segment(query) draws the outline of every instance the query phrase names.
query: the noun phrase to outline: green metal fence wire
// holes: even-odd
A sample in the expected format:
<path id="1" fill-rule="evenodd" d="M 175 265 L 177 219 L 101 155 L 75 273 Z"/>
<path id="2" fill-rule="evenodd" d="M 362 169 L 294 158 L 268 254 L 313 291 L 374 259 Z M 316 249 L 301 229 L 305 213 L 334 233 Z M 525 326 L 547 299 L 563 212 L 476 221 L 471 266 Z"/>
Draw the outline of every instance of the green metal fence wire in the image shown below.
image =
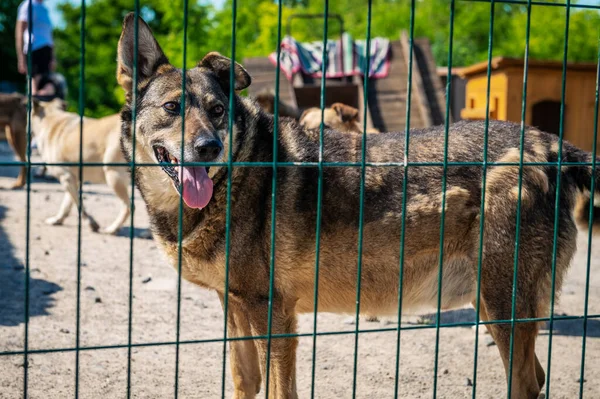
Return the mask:
<path id="1" fill-rule="evenodd" d="M 29 122 L 26 130 L 27 142 L 27 155 L 26 174 L 27 185 L 26 190 L 26 235 L 24 289 L 24 316 L 25 322 L 24 333 L 23 370 L 24 368 L 23 385 L 23 392 L 24 398 L 28 398 L 28 378 L 29 358 L 28 360 L 29 322 L 30 290 L 30 232 L 31 228 L 30 224 L 31 192 L 31 127 Z M 32 65 L 32 51 L 28 51 L 27 56 L 27 94 L 28 98 L 27 111 L 27 120 L 31 121 L 32 103 L 32 81 L 31 77 Z M 33 21 L 32 0 L 29 0 L 28 7 L 28 22 Z M 33 29 L 31 24 L 29 24 L 28 35 L 28 43 L 32 43 L 32 33 Z"/>
<path id="2" fill-rule="evenodd" d="M 475 314 L 475 340 L 474 345 L 473 384 L 472 395 L 473 399 L 476 398 L 477 386 L 477 372 L 478 360 L 480 316 L 481 294 L 481 273 L 483 257 L 483 243 L 485 220 L 485 205 L 487 181 L 487 166 L 489 127 L 490 92 L 491 84 L 491 66 L 493 43 L 494 22 L 495 10 L 495 1 L 491 0 L 490 5 L 490 17 L 488 41 L 488 49 L 486 95 L 484 135 L 482 170 L 482 184 L 480 212 L 479 240 L 476 291 Z"/>
<path id="3" fill-rule="evenodd" d="M 560 209 L 560 191 L 562 179 L 562 161 L 564 130 L 564 119 L 567 69 L 568 41 L 569 36 L 570 6 L 571 0 L 567 0 L 564 47 L 563 54 L 562 82 L 561 95 L 560 123 L 559 124 L 559 145 L 558 152 L 557 173 L 555 213 L 553 233 L 552 272 L 551 295 L 549 329 L 548 356 L 546 374 L 545 395 L 549 398 L 551 378 L 551 360 L 553 336 L 555 297 L 556 263 L 558 244 L 558 233 Z M 513 308 L 516 306 L 513 300 Z"/>
<path id="4" fill-rule="evenodd" d="M 76 331 L 75 344 L 76 348 L 75 355 L 75 395 L 77 398 L 79 394 L 80 344 L 81 309 L 81 255 L 82 239 L 81 235 L 83 194 L 83 131 L 85 103 L 85 30 L 86 27 L 85 22 L 86 13 L 85 4 L 85 0 L 81 0 L 81 15 L 80 19 L 81 23 L 80 44 L 80 74 L 79 97 L 79 140 L 78 181 L 79 179 L 78 195 L 79 207 L 78 205 L 77 242 L 77 261 L 76 265 L 77 269 L 76 304 Z"/>
<path id="5" fill-rule="evenodd" d="M 274 123 L 273 130 L 273 148 L 271 196 L 271 218 L 270 247 L 269 287 L 268 304 L 267 335 L 267 347 L 265 375 L 265 397 L 269 398 L 270 380 L 270 371 L 272 337 L 273 302 L 275 274 L 275 253 L 276 235 L 275 237 L 276 221 L 277 175 L 278 146 L 279 118 L 279 93 L 280 87 L 279 83 L 280 75 L 280 65 L 282 10 L 283 3 L 280 1 L 278 7 L 277 51 L 277 59 L 275 83 Z M 232 45 L 236 46 L 233 40 Z M 232 39 L 235 40 L 235 35 Z"/>
<path id="6" fill-rule="evenodd" d="M 179 372 L 180 342 L 181 320 L 181 297 L 182 275 L 181 271 L 182 265 L 182 251 L 183 229 L 183 200 L 185 187 L 182 183 L 181 193 L 178 206 L 178 245 L 177 268 L 178 272 L 177 285 L 176 329 L 175 351 L 174 398 L 178 398 L 179 390 Z M 185 161 L 185 155 L 184 151 L 185 135 L 186 91 L 186 72 L 182 73 L 182 86 L 180 111 L 181 121 L 181 145 L 180 158 L 183 164 Z M 183 52 L 182 63 L 185 72 L 185 67 L 187 59 L 187 38 L 188 16 L 188 0 L 184 0 L 183 5 Z"/>
<path id="7" fill-rule="evenodd" d="M 324 62 L 322 68 L 320 101 L 321 117 L 321 122 L 319 128 L 319 143 L 318 166 L 317 209 L 316 221 L 315 266 L 313 321 L 312 354 L 311 377 L 311 399 L 315 396 L 316 355 L 317 339 L 317 327 L 319 273 L 321 226 L 322 217 L 321 212 L 323 188 L 323 148 L 324 120 L 324 115 L 326 100 L 326 66 Z M 328 16 L 329 12 L 329 0 L 325 0 L 324 5 L 324 23 L 323 42 L 327 43 L 329 22 Z M 322 58 L 326 59 L 326 46 L 323 46 Z M 278 53 L 278 63 L 280 57 Z M 279 79 L 275 80 L 278 84 Z M 277 69 L 279 70 L 279 64 Z"/>
<path id="8" fill-rule="evenodd" d="M 444 133 L 444 143 L 442 185 L 441 217 L 440 226 L 439 261 L 437 294 L 437 306 L 435 324 L 436 331 L 433 379 L 433 397 L 437 398 L 437 384 L 439 353 L 440 325 L 441 303 L 442 284 L 444 248 L 445 214 L 446 216 L 446 196 L 447 186 L 446 186 L 448 166 L 448 142 L 450 119 L 450 109 L 451 87 L 452 80 L 451 77 L 454 24 L 455 18 L 455 0 L 451 0 L 449 9 L 450 19 L 448 62 L 448 75 L 446 93 L 446 107 Z"/>
<path id="9" fill-rule="evenodd" d="M 357 280 L 356 292 L 355 336 L 354 349 L 354 359 L 353 374 L 352 397 L 354 399 L 356 395 L 358 360 L 359 320 L 361 296 L 363 240 L 364 224 L 364 209 L 365 189 L 366 171 L 367 125 L 368 87 L 370 68 L 370 55 L 372 4 L 372 0 L 368 0 L 367 26 L 366 39 L 366 47 L 364 59 L 364 69 L 366 72 L 364 80 L 363 113 L 363 126 L 361 156 L 361 169 L 360 192 L 359 207 L 358 234 Z"/>
<path id="10" fill-rule="evenodd" d="M 448 162 L 448 136 L 450 127 L 450 94 L 456 0 L 449 0 L 448 79 L 446 84 L 446 117 L 444 123 L 444 154 L 442 162 L 408 162 L 416 0 L 410 0 L 407 91 L 404 162 L 366 162 L 369 75 L 363 80 L 363 132 L 360 162 L 328 163 L 323 161 L 324 108 L 326 104 L 325 65 L 323 65 L 320 91 L 321 124 L 319 129 L 319 156 L 317 162 L 278 162 L 280 52 L 283 2 L 278 1 L 277 54 L 272 162 L 233 162 L 233 125 L 235 120 L 235 80 L 237 0 L 232 0 L 231 59 L 228 128 L 228 158 L 226 162 L 185 162 L 183 145 L 180 158 L 182 166 L 222 166 L 227 168 L 226 236 L 223 337 L 181 341 L 181 278 L 183 233 L 183 196 L 180 197 L 178 218 L 178 270 L 175 341 L 134 343 L 132 339 L 133 328 L 134 212 L 136 167 L 157 165 L 136 162 L 136 151 L 138 17 L 140 13 L 139 0 L 134 0 L 133 94 L 132 109 L 133 156 L 130 163 L 110 163 L 131 168 L 128 328 L 127 344 L 81 346 L 81 218 L 87 216 L 78 207 L 76 334 L 74 347 L 29 350 L 29 308 L 30 308 L 30 204 L 31 204 L 31 168 L 35 166 L 78 166 L 79 180 L 81 182 L 84 168 L 109 165 L 105 163 L 83 163 L 83 118 L 85 109 L 85 37 L 86 37 L 85 0 L 81 0 L 79 106 L 80 115 L 80 161 L 56 163 L 34 162 L 31 160 L 31 124 L 27 124 L 27 160 L 25 162 L 0 162 L 0 166 L 25 166 L 27 171 L 26 214 L 24 342 L 22 351 L 0 351 L 0 356 L 23 355 L 23 396 L 28 397 L 28 359 L 31 354 L 75 352 L 75 397 L 79 397 L 80 351 L 127 349 L 127 398 L 132 396 L 132 349 L 141 347 L 175 346 L 174 397 L 178 397 L 181 344 L 222 343 L 221 398 L 226 395 L 227 344 L 243 340 L 267 340 L 265 397 L 269 397 L 271 349 L 273 339 L 312 337 L 311 398 L 315 397 L 317 339 L 319 336 L 354 335 L 352 398 L 356 397 L 360 336 L 362 333 L 396 332 L 394 396 L 397 399 L 400 385 L 401 335 L 403 331 L 435 329 L 435 356 L 434 356 L 432 392 L 436 398 L 441 328 L 475 326 L 472 398 L 476 398 L 480 325 L 510 324 L 510 356 L 507 395 L 510 399 L 513 372 L 513 346 L 516 326 L 521 323 L 549 322 L 549 341 L 545 393 L 549 398 L 554 321 L 580 320 L 583 326 L 579 397 L 584 397 L 585 356 L 589 319 L 600 319 L 600 314 L 588 314 L 593 207 L 590 210 L 583 316 L 554 316 L 557 247 L 561 174 L 557 173 L 554 231 L 553 228 L 552 285 L 549 317 L 516 318 L 523 171 L 526 166 L 556 167 L 559 172 L 564 166 L 589 166 L 596 172 L 596 144 L 598 134 L 598 107 L 600 102 L 600 44 L 596 74 L 593 156 L 590 162 L 562 162 L 562 142 L 564 136 L 565 91 L 566 91 L 568 40 L 571 9 L 600 9 L 600 5 L 519 0 L 457 0 L 463 2 L 487 3 L 490 6 L 483 161 Z M 231 193 L 233 167 L 266 167 L 272 169 L 271 232 L 270 232 L 270 287 L 269 287 L 267 334 L 258 336 L 228 336 Z M 275 333 L 272 331 L 276 230 L 277 170 L 283 167 L 313 167 L 318 169 L 313 331 L 308 333 Z M 323 174 L 326 167 L 352 167 L 361 169 L 358 241 L 355 328 L 352 331 L 317 331 L 318 290 L 319 290 L 320 235 L 321 237 Z M 403 180 L 402 220 L 400 226 L 399 288 L 398 288 L 398 326 L 389 328 L 360 329 L 363 227 L 365 179 L 368 167 L 402 167 Z M 433 325 L 401 325 L 408 179 L 411 167 L 437 166 L 443 168 L 441 222 L 440 222 L 437 308 Z M 443 274 L 446 180 L 449 167 L 472 166 L 482 168 L 475 322 L 441 323 L 442 274 Z M 563 7 L 565 10 L 558 162 L 523 162 L 532 6 Z M 487 162 L 494 19 L 497 4 L 526 6 L 527 15 L 521 108 L 520 157 L 518 163 Z M 483 263 L 484 224 L 485 224 L 486 177 L 489 166 L 518 166 L 518 201 L 510 320 L 480 321 L 481 268 Z M 367 1 L 367 16 L 365 70 L 369 71 L 372 0 Z M 183 1 L 183 66 L 187 61 L 188 0 Z M 328 35 L 329 0 L 324 0 L 323 55 L 325 59 Z M 181 138 L 185 134 L 186 75 L 182 74 L 181 117 L 182 118 Z M 32 81 L 28 79 L 28 121 L 32 111 Z M 594 178 L 591 179 L 591 203 L 594 201 Z M 31 71 L 31 52 L 27 54 L 28 71 Z M 29 0 L 29 21 L 32 21 L 32 0 Z M 78 190 L 79 202 L 83 200 L 81 183 Z"/>
<path id="11" fill-rule="evenodd" d="M 588 320 L 589 286 L 590 282 L 592 236 L 593 228 L 592 224 L 593 216 L 593 207 L 590 207 L 590 211 L 588 217 L 588 243 L 586 273 L 586 279 L 584 303 L 584 313 L 582 339 L 582 351 L 579 384 L 580 382 L 579 397 L 583 397 L 583 389 L 585 370 L 585 363 Z M 597 62 L 596 85 L 595 101 L 594 124 L 594 132 L 592 158 L 592 177 L 596 172 L 596 163 L 598 131 L 598 110 L 600 103 L 600 44 L 599 46 Z M 595 179 L 591 177 L 590 192 L 591 190 L 590 203 L 593 204 L 595 195 Z"/>
<path id="12" fill-rule="evenodd" d="M 404 246 L 405 242 L 406 222 L 408 175 L 409 168 L 408 161 L 410 138 L 410 120 L 411 110 L 412 80 L 414 44 L 415 6 L 415 0 L 411 0 L 411 4 L 409 28 L 409 58 L 408 63 L 407 86 L 406 116 L 404 157 L 403 178 L 403 190 L 401 228 L 400 243 L 399 268 L 398 307 L 397 316 L 398 320 L 398 324 L 396 340 L 396 351 L 394 385 L 394 398 L 398 398 L 400 376 L 399 371 L 400 367 L 402 311 L 403 289 L 404 265 L 405 255 Z"/>
<path id="13" fill-rule="evenodd" d="M 137 116 L 138 59 L 138 29 L 139 23 L 138 19 L 139 13 L 139 0 L 134 0 L 134 40 L 133 67 L 132 71 L 133 75 L 133 84 L 132 101 L 133 105 L 132 112 L 132 156 L 130 164 L 128 165 L 131 173 L 130 230 L 129 272 L 128 321 L 127 367 L 127 387 L 126 393 L 128 399 L 131 397 L 132 351 L 133 298 L 133 281 L 134 235 L 135 196 L 136 154 Z"/>
<path id="14" fill-rule="evenodd" d="M 236 44 L 237 8 L 237 0 L 233 0 L 232 5 L 232 37 L 231 41 L 232 59 L 230 74 L 229 107 L 228 130 L 228 165 L 226 220 L 226 238 L 225 247 L 226 251 L 225 258 L 225 282 L 223 303 L 224 315 L 223 349 L 222 354 L 222 399 L 225 397 L 225 389 L 226 385 L 225 372 L 227 356 L 228 315 L 229 293 L 230 239 L 231 209 L 231 183 L 233 167 L 232 164 L 233 160 L 232 156 L 233 146 L 233 125 L 235 108 L 234 95 L 235 54 Z"/>

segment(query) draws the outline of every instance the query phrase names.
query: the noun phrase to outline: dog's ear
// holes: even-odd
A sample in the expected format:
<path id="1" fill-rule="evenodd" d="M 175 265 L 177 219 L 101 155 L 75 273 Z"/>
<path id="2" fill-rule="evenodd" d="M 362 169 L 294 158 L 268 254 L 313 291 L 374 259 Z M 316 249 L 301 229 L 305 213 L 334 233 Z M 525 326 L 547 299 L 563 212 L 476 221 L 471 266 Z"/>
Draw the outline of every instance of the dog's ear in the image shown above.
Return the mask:
<path id="1" fill-rule="evenodd" d="M 138 38 L 137 67 L 138 79 L 142 80 L 151 76 L 161 64 L 168 64 L 168 60 L 154 37 L 150 28 L 142 18 L 138 17 Z M 131 93 L 133 84 L 133 80 L 135 31 L 135 15 L 131 12 L 124 18 L 122 31 L 118 45 L 118 55 L 117 80 L 127 93 Z"/>
<path id="2" fill-rule="evenodd" d="M 32 96 L 31 99 L 32 112 L 35 113 L 41 108 L 40 100 L 37 98 Z M 29 100 L 27 96 L 23 96 L 21 99 L 21 104 L 26 108 L 27 108 Z"/>
<path id="3" fill-rule="evenodd" d="M 199 62 L 198 66 L 206 68 L 215 73 L 221 84 L 224 90 L 228 93 L 230 88 L 230 76 L 231 60 L 217 52 L 210 52 Z M 236 62 L 234 68 L 234 87 L 235 91 L 244 89 L 251 85 L 251 77 L 243 67 Z"/>
<path id="4" fill-rule="evenodd" d="M 355 121 L 353 122 L 358 122 L 359 111 L 355 108 L 342 103 L 334 103 L 331 107 L 342 120 L 345 123 Z"/>
<path id="5" fill-rule="evenodd" d="M 299 123 L 300 125 L 304 125 L 305 124 L 305 120 L 308 115 L 309 114 L 314 110 L 317 108 L 309 108 L 307 109 L 306 109 L 302 112 L 300 117 L 299 119 Z"/>
<path id="6" fill-rule="evenodd" d="M 56 98 L 52 100 L 53 105 L 58 109 L 63 110 L 61 111 L 66 111 L 67 107 L 67 103 L 63 100 L 59 98 Z"/>

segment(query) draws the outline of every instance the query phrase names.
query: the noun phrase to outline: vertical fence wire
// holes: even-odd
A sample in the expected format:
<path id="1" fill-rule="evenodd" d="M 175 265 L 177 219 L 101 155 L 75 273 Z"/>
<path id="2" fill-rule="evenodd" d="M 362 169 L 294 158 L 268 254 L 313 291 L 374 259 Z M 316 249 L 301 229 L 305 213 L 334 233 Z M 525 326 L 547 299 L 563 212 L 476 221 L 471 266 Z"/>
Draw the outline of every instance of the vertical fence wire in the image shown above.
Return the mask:
<path id="1" fill-rule="evenodd" d="M 134 0 L 134 28 L 133 37 L 134 41 L 133 46 L 133 67 L 132 72 L 133 76 L 132 99 L 133 108 L 132 109 L 132 120 L 131 124 L 132 132 L 132 154 L 130 163 L 131 181 L 130 223 L 130 230 L 129 241 L 130 245 L 129 252 L 129 287 L 128 310 L 128 333 L 127 356 L 127 399 L 131 397 L 132 338 L 133 304 L 133 267 L 134 245 L 134 220 L 135 208 L 134 204 L 135 196 L 136 154 L 136 129 L 138 93 L 137 94 L 138 80 L 138 48 L 139 10 L 139 0 Z"/>
<path id="2" fill-rule="evenodd" d="M 77 239 L 77 261 L 76 266 L 77 270 L 76 297 L 76 308 L 75 367 L 75 398 L 79 397 L 79 379 L 80 353 L 79 349 L 80 345 L 80 315 L 81 293 L 81 265 L 82 223 L 83 203 L 83 134 L 84 122 L 85 100 L 85 25 L 86 9 L 85 0 L 81 0 L 81 12 L 80 21 L 81 25 L 80 38 L 80 64 L 79 87 L 79 143 L 78 176 L 78 199 L 79 203 L 78 210 Z M 88 216 L 88 222 L 91 222 Z"/>
<path id="3" fill-rule="evenodd" d="M 514 354 L 514 338 L 516 307 L 518 270 L 519 262 L 522 198 L 523 165 L 524 157 L 525 126 L 526 114 L 529 64 L 530 36 L 532 5 L 532 0 L 528 0 L 527 9 L 527 13 L 524 64 L 522 102 L 520 131 L 519 148 L 518 182 L 517 205 L 515 235 L 515 246 L 513 262 L 513 276 L 511 298 L 511 310 L 509 348 L 509 363 L 507 379 L 507 397 L 510 399 L 512 388 L 513 362 Z"/>
<path id="4" fill-rule="evenodd" d="M 228 319 L 229 305 L 229 281 L 230 259 L 230 236 L 232 179 L 233 163 L 232 153 L 233 149 L 233 126 L 235 119 L 235 61 L 236 39 L 237 9 L 237 0 L 232 0 L 232 12 L 231 49 L 232 53 L 231 60 L 229 80 L 230 80 L 229 96 L 228 133 L 228 148 L 227 171 L 226 213 L 225 228 L 225 276 L 223 300 L 224 321 L 223 334 L 222 365 L 221 392 L 222 399 L 225 399 L 226 377 L 227 349 Z"/>
<path id="5" fill-rule="evenodd" d="M 86 0 L 81 0 L 79 99 L 78 107 L 80 136 L 78 169 L 79 179 L 78 195 L 76 323 L 75 350 L 75 397 L 79 396 L 81 310 L 81 276 L 82 218 L 87 216 L 83 209 L 83 137 L 85 102 L 85 66 Z M 266 370 L 266 398 L 269 394 L 271 346 L 272 339 L 283 339 L 272 332 L 275 266 L 278 127 L 282 0 L 278 5 L 277 60 L 275 89 L 271 208 L 270 262 Z M 518 189 L 511 314 L 511 328 L 509 352 L 508 397 L 511 397 L 515 327 L 521 321 L 516 313 L 523 173 L 528 71 L 532 0 L 527 0 L 527 19 L 522 100 Z M 370 48 L 372 1 L 368 1 L 368 11 L 364 87 L 359 220 L 353 381 L 352 396 L 356 396 L 358 361 L 359 318 L 360 310 L 365 187 L 367 162 L 367 132 L 368 83 L 370 74 Z M 31 158 L 32 75 L 31 39 L 33 23 L 32 0 L 28 0 L 29 46 L 28 54 L 27 157 L 25 164 L 27 172 L 25 274 L 23 396 L 28 398 L 28 359 L 29 355 L 30 249 Z M 545 393 L 548 398 L 550 391 L 555 295 L 562 161 L 569 28 L 571 1 L 567 0 L 563 64 L 558 159 L 556 163 L 557 172 L 552 259 L 552 284 L 550 305 L 548 355 Z M 483 261 L 484 218 L 488 148 L 491 67 L 495 10 L 497 0 L 490 0 L 485 124 L 482 169 L 482 194 L 480 212 L 478 267 L 477 272 L 475 337 L 472 397 L 476 397 L 480 316 L 481 272 Z M 403 194 L 399 271 L 397 344 L 396 351 L 395 397 L 398 397 L 402 308 L 406 208 L 409 162 L 410 119 L 413 55 L 415 0 L 410 1 L 410 25 L 405 138 L 403 174 Z M 437 396 L 437 376 L 440 336 L 440 321 L 444 255 L 444 234 L 448 162 L 448 143 L 455 0 L 451 0 L 448 57 L 448 79 L 446 85 L 446 116 L 445 121 L 438 279 L 433 397 Z M 230 72 L 229 121 L 229 146 L 227 166 L 227 190 L 225 275 L 222 397 L 225 396 L 225 369 L 226 365 L 231 211 L 231 184 L 233 165 L 232 150 L 235 103 L 235 56 L 237 0 L 232 1 L 232 60 Z M 127 364 L 127 397 L 131 397 L 132 330 L 133 304 L 134 195 L 136 137 L 139 0 L 134 0 L 133 105 L 132 118 L 133 140 L 133 156 L 129 164 L 131 171 L 131 192 L 129 280 Z M 324 110 L 326 102 L 325 64 L 323 62 L 320 97 L 321 119 L 319 140 L 316 240 L 311 387 L 311 398 L 315 397 L 315 373 L 316 359 L 320 245 L 324 164 Z M 591 165 L 592 174 L 589 219 L 586 280 L 579 390 L 579 397 L 583 397 L 588 313 L 593 211 L 596 163 L 600 74 L 600 50 L 599 46 L 596 79 L 594 135 Z M 177 309 L 174 396 L 178 397 L 179 356 L 180 346 L 182 242 L 183 234 L 183 192 L 179 204 Z M 184 0 L 184 38 L 181 107 L 182 128 L 181 168 L 184 164 L 186 81 L 185 68 L 187 53 L 188 0 Z M 325 0 L 323 55 L 325 59 L 327 48 L 329 1 Z"/>
<path id="6" fill-rule="evenodd" d="M 412 93 L 412 81 L 414 45 L 415 5 L 415 0 L 411 0 L 410 7 L 409 34 L 409 52 L 407 81 L 406 120 L 405 132 L 403 176 L 402 201 L 401 233 L 400 238 L 399 272 L 398 295 L 398 309 L 397 313 L 398 323 L 396 342 L 395 374 L 394 379 L 394 398 L 398 399 L 400 374 L 399 376 L 401 345 L 403 288 L 403 284 L 405 260 L 405 244 L 406 222 L 407 200 L 408 176 L 408 165 L 410 134 L 411 99 Z"/>
<path id="7" fill-rule="evenodd" d="M 591 258 L 594 212 L 594 203 L 596 187 L 595 188 L 597 160 L 598 118 L 598 110 L 600 103 L 600 41 L 599 39 L 596 77 L 594 122 L 593 135 L 592 158 L 590 192 L 590 197 L 588 221 L 588 243 L 586 265 L 586 280 L 584 302 L 584 313 L 582 337 L 582 348 L 580 372 L 579 385 L 579 397 L 583 398 L 583 389 L 585 373 L 586 340 L 587 336 L 588 320 L 589 287 L 590 283 Z"/>
<path id="8" fill-rule="evenodd" d="M 478 356 L 479 340 L 481 294 L 481 276 L 483 260 L 484 235 L 485 225 L 485 202 L 486 198 L 488 150 L 489 128 L 489 121 L 491 78 L 492 66 L 494 22 L 495 12 L 495 0 L 491 0 L 490 5 L 490 16 L 488 42 L 488 50 L 486 86 L 486 97 L 484 131 L 484 136 L 482 160 L 481 200 L 480 209 L 479 240 L 478 256 L 476 290 L 475 317 L 475 332 L 474 353 L 472 398 L 476 399 Z"/>
<path id="9" fill-rule="evenodd" d="M 27 104 L 27 152 L 26 175 L 27 184 L 26 193 L 26 228 L 24 290 L 24 319 L 25 323 L 24 330 L 23 380 L 23 395 L 24 399 L 28 399 L 28 371 L 29 365 L 28 360 L 29 342 L 29 313 L 30 291 L 30 228 L 31 182 L 31 124 L 32 100 L 32 81 L 33 77 L 32 72 L 32 46 L 33 17 L 32 6 L 33 0 L 28 0 L 28 36 L 27 40 L 28 44 L 27 59 L 27 95 L 28 99 Z"/>
<path id="10" fill-rule="evenodd" d="M 552 263 L 552 274 L 550 312 L 550 319 L 548 323 L 549 338 L 545 396 L 549 398 L 550 393 L 551 373 L 551 358 L 553 338 L 554 314 L 555 303 L 556 271 L 558 240 L 558 234 L 560 210 L 560 203 L 562 168 L 562 161 L 564 130 L 564 118 L 566 89 L 568 48 L 570 17 L 570 11 L 571 0 L 567 0 L 566 7 L 565 36 L 563 54 L 561 98 L 561 102 L 559 132 L 559 141 L 556 184 L 555 210 L 553 240 Z"/>
<path id="11" fill-rule="evenodd" d="M 177 266 L 178 270 L 177 283 L 176 331 L 175 350 L 174 399 L 178 399 L 179 377 L 180 344 L 181 310 L 182 264 L 183 217 L 183 202 L 185 186 L 181 180 L 181 193 L 179 197 L 178 210 L 178 244 Z M 188 0 L 183 0 L 183 48 L 180 110 L 181 122 L 181 140 L 180 163 L 180 168 L 185 168 L 185 126 L 186 104 L 186 72 L 187 50 L 188 3 Z"/>
<path id="12" fill-rule="evenodd" d="M 450 21 L 449 34 L 447 82 L 446 93 L 446 110 L 444 132 L 444 146 L 443 163 L 442 186 L 441 216 L 440 227 L 439 254 L 438 279 L 437 292 L 436 328 L 433 385 L 433 398 L 437 398 L 437 374 L 439 359 L 440 322 L 442 281 L 443 273 L 445 217 L 446 209 L 446 189 L 448 162 L 448 142 L 450 118 L 450 109 L 451 87 L 452 81 L 451 77 L 452 65 L 452 58 L 454 27 L 455 5 L 455 0 L 451 0 L 450 7 Z"/>
<path id="13" fill-rule="evenodd" d="M 265 382 L 266 386 L 265 391 L 265 398 L 269 399 L 270 371 L 272 337 L 273 299 L 274 291 L 275 257 L 276 231 L 276 209 L 277 187 L 277 175 L 278 141 L 279 119 L 280 64 L 282 12 L 283 1 L 279 0 L 278 5 L 277 51 L 277 60 L 275 82 L 274 117 L 273 134 L 273 146 L 272 151 L 273 155 L 272 164 L 271 213 L 270 254 L 269 281 L 269 286 L 267 328 L 267 347 L 265 371 Z"/>
<path id="14" fill-rule="evenodd" d="M 313 333 L 311 379 L 311 399 L 315 396 L 315 378 L 316 356 L 318 309 L 319 269 L 320 253 L 321 223 L 323 180 L 323 152 L 324 114 L 326 102 L 326 63 L 323 61 L 321 70 L 320 107 L 321 113 L 320 117 L 319 136 L 318 174 L 316 228 L 315 257 L 315 270 L 313 316 Z M 329 0 L 324 0 L 324 23 L 322 59 L 325 60 L 327 55 L 328 33 Z"/>
<path id="15" fill-rule="evenodd" d="M 359 202 L 358 239 L 357 272 L 356 301 L 355 326 L 354 358 L 353 371 L 353 383 L 352 397 L 353 399 L 356 395 L 358 356 L 358 352 L 360 312 L 362 265 L 363 239 L 364 227 L 364 204 L 365 192 L 366 170 L 367 141 L 368 84 L 370 77 L 371 26 L 372 12 L 372 0 L 368 0 L 367 27 L 364 63 L 363 110 L 363 126 L 361 156 L 361 173 Z"/>

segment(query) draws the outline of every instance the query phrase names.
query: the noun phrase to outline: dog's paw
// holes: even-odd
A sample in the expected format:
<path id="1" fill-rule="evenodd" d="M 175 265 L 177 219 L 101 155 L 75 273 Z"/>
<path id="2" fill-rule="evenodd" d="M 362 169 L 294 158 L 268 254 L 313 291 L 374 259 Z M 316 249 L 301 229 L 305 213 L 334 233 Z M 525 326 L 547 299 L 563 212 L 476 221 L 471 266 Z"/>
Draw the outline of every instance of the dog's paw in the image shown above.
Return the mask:
<path id="1" fill-rule="evenodd" d="M 369 322 L 378 322 L 379 320 L 380 319 L 376 316 L 372 315 L 367 315 L 365 318 L 366 321 Z"/>
<path id="2" fill-rule="evenodd" d="M 63 220 L 59 218 L 55 217 L 50 217 L 45 220 L 45 223 L 49 225 L 61 225 L 63 224 Z"/>
<path id="3" fill-rule="evenodd" d="M 101 233 L 104 234 L 111 235 L 115 235 L 118 233 L 119 229 L 117 226 L 117 228 L 110 226 L 109 227 L 101 230 Z"/>
<path id="4" fill-rule="evenodd" d="M 24 182 L 16 182 L 9 188 L 12 190 L 17 190 L 22 188 L 26 185 L 25 184 Z"/>

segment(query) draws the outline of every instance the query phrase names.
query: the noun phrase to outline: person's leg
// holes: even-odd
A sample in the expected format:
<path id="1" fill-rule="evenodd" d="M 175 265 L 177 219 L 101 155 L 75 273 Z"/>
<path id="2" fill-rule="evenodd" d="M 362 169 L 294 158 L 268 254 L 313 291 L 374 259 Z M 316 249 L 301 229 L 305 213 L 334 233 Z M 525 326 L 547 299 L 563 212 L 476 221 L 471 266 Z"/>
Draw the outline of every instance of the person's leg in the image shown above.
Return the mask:
<path id="1" fill-rule="evenodd" d="M 31 56 L 32 72 L 31 70 L 32 82 L 31 86 L 32 88 L 32 95 L 36 95 L 40 94 L 39 92 L 42 87 L 40 85 L 42 77 L 50 72 L 50 64 L 52 61 L 52 47 L 46 46 L 39 49 L 32 51 Z"/>

